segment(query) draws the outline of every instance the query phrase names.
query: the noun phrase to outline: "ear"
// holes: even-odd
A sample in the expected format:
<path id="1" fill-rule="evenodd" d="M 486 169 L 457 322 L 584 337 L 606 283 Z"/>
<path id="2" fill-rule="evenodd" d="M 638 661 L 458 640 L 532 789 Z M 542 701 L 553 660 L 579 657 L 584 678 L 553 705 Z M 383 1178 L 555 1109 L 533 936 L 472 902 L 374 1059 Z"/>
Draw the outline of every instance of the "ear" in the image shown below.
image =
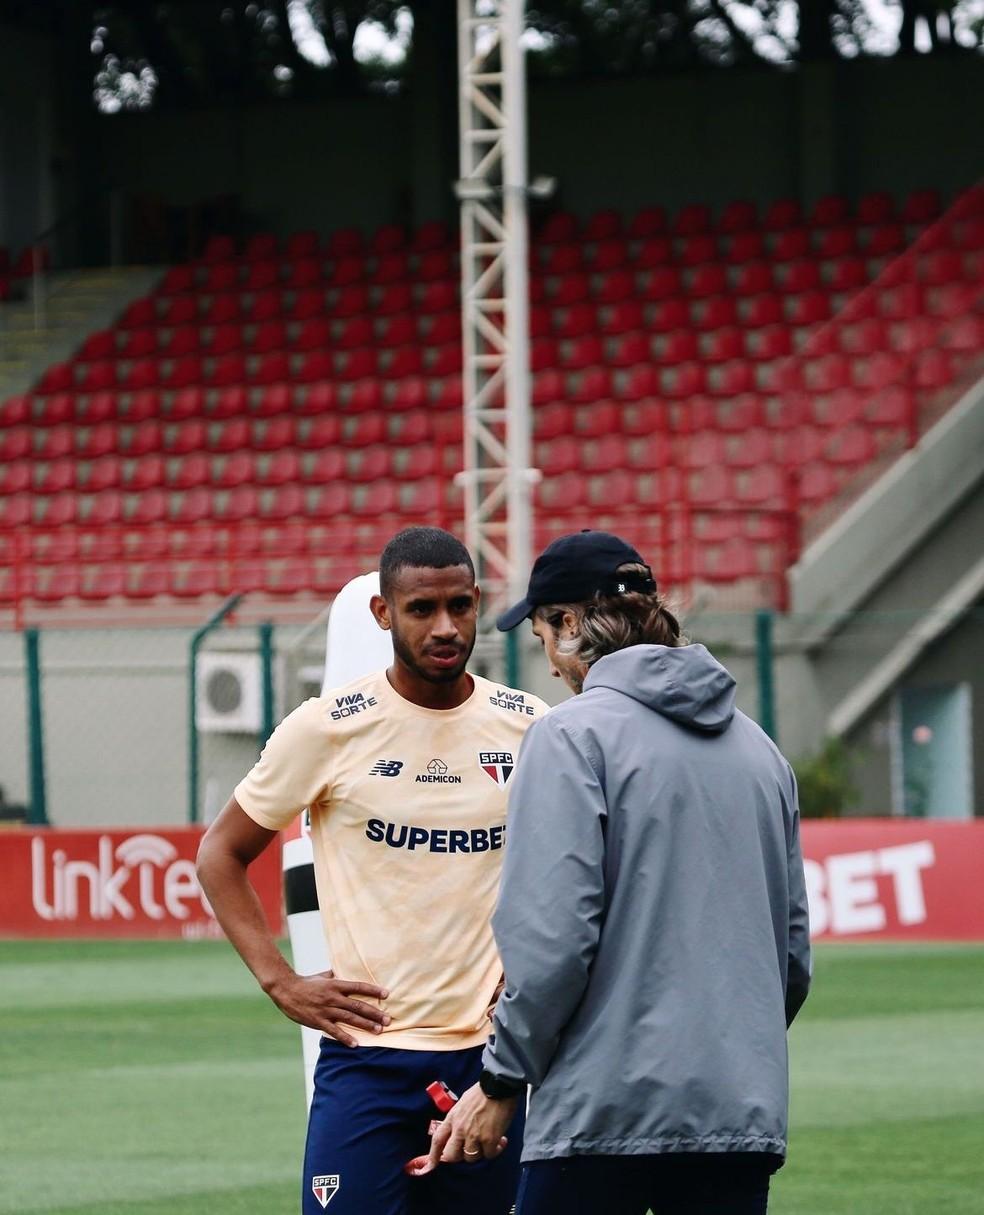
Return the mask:
<path id="1" fill-rule="evenodd" d="M 480 587 L 476 584 L 474 588 L 474 602 L 476 610 L 477 611 L 479 607 L 481 599 L 481 591 Z"/>
<path id="2" fill-rule="evenodd" d="M 385 599 L 379 595 L 373 595 L 370 600 L 370 610 L 376 621 L 379 628 L 385 631 L 391 631 L 391 624 L 388 605 Z"/>
<path id="3" fill-rule="evenodd" d="M 561 625 L 560 634 L 566 638 L 573 638 L 579 636 L 579 623 L 578 616 L 574 613 L 570 611 L 564 611 Z"/>

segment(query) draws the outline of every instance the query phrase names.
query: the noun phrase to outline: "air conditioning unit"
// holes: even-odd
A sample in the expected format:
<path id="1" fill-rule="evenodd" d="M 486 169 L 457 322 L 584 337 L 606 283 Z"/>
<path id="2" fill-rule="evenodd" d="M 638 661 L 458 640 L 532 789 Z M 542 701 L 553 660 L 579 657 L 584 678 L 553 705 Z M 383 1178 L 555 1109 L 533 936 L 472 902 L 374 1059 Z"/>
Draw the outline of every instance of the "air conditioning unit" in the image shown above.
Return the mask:
<path id="1" fill-rule="evenodd" d="M 198 655 L 196 682 L 196 724 L 199 731 L 230 733 L 256 733 L 260 730 L 262 713 L 261 694 L 261 663 L 258 654 L 211 652 Z"/>

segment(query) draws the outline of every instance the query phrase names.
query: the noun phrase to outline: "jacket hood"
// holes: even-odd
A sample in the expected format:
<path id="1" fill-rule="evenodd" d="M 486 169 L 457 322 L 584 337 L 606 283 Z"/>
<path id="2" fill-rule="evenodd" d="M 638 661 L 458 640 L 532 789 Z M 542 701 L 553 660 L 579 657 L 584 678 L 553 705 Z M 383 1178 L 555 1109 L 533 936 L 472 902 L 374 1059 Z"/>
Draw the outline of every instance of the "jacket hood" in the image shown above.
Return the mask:
<path id="1" fill-rule="evenodd" d="M 584 691 L 597 687 L 606 687 L 631 697 L 664 716 L 698 731 L 712 733 L 726 730 L 734 715 L 736 680 L 700 643 L 674 648 L 657 645 L 636 645 L 605 656 L 592 665 L 584 684 Z"/>

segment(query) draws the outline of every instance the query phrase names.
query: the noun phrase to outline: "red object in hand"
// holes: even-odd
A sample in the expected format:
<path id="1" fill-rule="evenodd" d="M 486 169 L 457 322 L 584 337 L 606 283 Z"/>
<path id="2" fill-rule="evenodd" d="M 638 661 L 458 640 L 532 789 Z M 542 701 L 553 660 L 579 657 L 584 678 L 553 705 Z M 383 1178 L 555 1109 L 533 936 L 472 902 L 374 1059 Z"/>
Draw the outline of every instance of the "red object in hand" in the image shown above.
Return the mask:
<path id="1" fill-rule="evenodd" d="M 425 1087 L 426 1091 L 437 1108 L 442 1114 L 448 1113 L 454 1106 L 459 1098 L 443 1080 L 436 1080 Z M 404 1166 L 404 1172 L 410 1175 L 418 1175 L 428 1161 L 428 1154 L 423 1154 L 408 1161 Z M 429 1133 L 433 1134 L 440 1121 L 436 1120 L 430 1123 Z"/>

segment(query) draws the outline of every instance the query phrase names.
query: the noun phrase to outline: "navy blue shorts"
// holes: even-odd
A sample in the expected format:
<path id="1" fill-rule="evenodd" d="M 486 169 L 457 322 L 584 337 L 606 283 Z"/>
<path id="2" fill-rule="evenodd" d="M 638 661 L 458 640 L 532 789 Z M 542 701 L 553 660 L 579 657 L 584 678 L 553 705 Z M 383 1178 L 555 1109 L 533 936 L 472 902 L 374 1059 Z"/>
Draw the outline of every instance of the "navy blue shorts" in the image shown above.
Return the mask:
<path id="1" fill-rule="evenodd" d="M 434 1052 L 375 1047 L 346 1047 L 324 1037 L 314 1079 L 314 1094 L 309 1119 L 303 1176 L 302 1215 L 320 1215 L 327 1208 L 330 1215 L 510 1215 L 518 1186 L 525 1109 L 519 1110 L 508 1132 L 509 1145 L 499 1158 L 474 1164 L 440 1165 L 432 1174 L 419 1178 L 407 1177 L 402 1168 L 409 1160 L 430 1150 L 429 1121 L 441 1117 L 425 1089 L 433 1080 L 442 1080 L 459 1096 L 476 1082 L 481 1069 L 482 1048 Z"/>

